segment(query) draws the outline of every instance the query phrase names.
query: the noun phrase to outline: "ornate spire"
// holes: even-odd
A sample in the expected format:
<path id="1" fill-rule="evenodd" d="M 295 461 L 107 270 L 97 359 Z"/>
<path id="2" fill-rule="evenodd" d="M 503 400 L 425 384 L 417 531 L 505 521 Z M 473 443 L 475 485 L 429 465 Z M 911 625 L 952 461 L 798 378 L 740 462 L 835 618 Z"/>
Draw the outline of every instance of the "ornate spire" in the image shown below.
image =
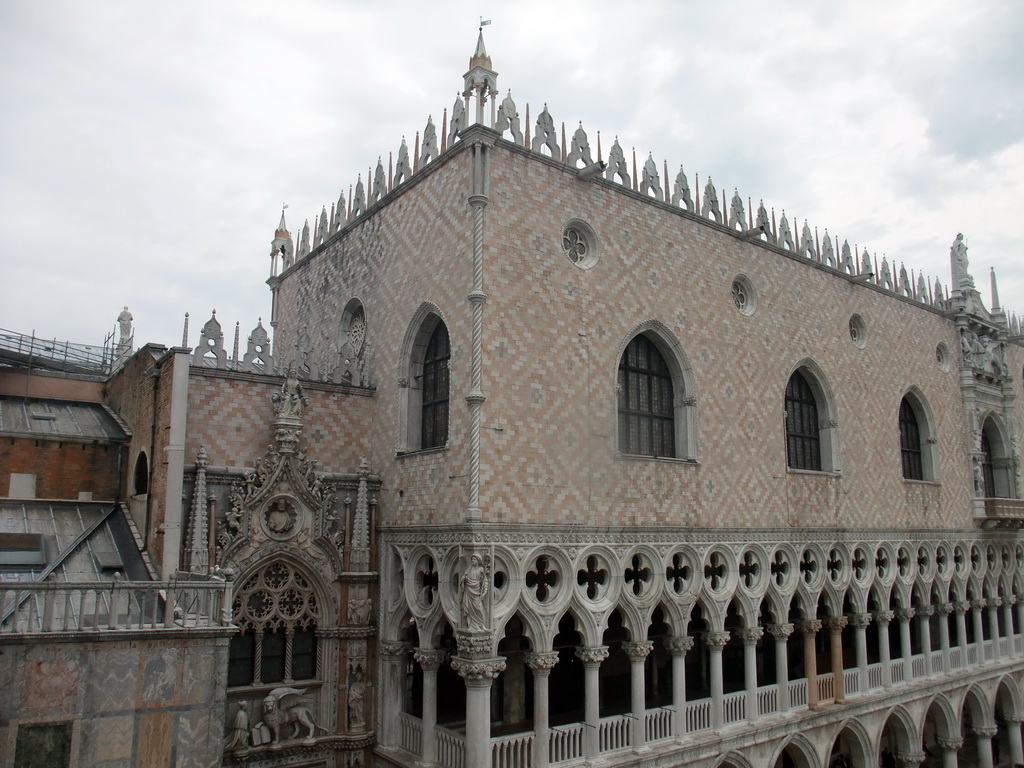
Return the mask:
<path id="1" fill-rule="evenodd" d="M 467 114 L 471 96 L 476 95 L 475 123 L 485 123 L 485 105 L 487 101 L 491 100 L 492 113 L 496 111 L 495 99 L 497 95 L 497 73 L 492 68 L 492 63 L 484 45 L 482 31 L 483 25 L 491 23 L 481 20 L 481 24 L 476 48 L 469 62 L 469 69 L 464 76 L 464 88 L 463 95 L 466 100 Z M 495 121 L 495 114 L 491 114 L 489 125 L 493 125 Z"/>
<path id="2" fill-rule="evenodd" d="M 271 276 L 278 274 L 279 270 L 283 271 L 290 267 L 294 260 L 294 245 L 285 220 L 285 211 L 288 206 L 283 204 L 279 223 L 272 241 L 271 258 Z"/>

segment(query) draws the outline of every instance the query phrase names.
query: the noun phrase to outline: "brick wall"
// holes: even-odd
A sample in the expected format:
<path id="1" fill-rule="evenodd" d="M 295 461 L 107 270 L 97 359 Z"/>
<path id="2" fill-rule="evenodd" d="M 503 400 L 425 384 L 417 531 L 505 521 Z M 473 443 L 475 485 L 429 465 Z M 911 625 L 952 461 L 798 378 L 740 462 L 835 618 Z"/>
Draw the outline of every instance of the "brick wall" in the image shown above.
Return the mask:
<path id="1" fill-rule="evenodd" d="M 74 500 L 83 492 L 91 492 L 94 500 L 118 500 L 120 483 L 119 462 L 123 462 L 124 450 L 120 444 L 7 437 L 0 439 L 0 494 L 7 495 L 11 473 L 36 474 L 36 498 Z"/>

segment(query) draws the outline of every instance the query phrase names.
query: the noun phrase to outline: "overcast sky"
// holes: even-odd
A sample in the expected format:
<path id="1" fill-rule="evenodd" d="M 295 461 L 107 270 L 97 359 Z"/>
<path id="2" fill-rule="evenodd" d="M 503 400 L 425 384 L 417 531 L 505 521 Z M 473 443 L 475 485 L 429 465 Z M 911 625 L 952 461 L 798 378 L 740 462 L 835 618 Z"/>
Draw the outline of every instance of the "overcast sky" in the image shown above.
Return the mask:
<path id="1" fill-rule="evenodd" d="M 606 151 L 616 134 L 624 148 L 693 174 L 712 175 L 726 203 L 734 190 L 789 215 L 796 233 L 804 222 L 949 284 L 949 246 L 959 230 L 967 237 L 972 272 L 987 305 L 990 266 L 996 268 L 1002 305 L 1021 313 L 1024 305 L 1024 2 L 921 0 L 917 2 L 688 2 L 670 0 L 572 0 L 361 2 L 338 0 L 245 1 L 5 0 L 0 5 L 0 39 L 6 58 L 0 73 L 0 226 L 5 254 L 0 285 L 0 328 L 99 345 L 125 304 L 135 316 L 136 342 L 180 343 L 183 314 L 191 313 L 191 344 L 214 308 L 224 326 L 229 348 L 236 319 L 244 335 L 269 314 L 269 249 L 284 201 L 293 236 L 382 157 L 413 136 L 454 101 L 475 44 L 480 15 L 494 22 L 483 31 L 501 89 L 535 117 L 546 101 L 556 122 L 572 130 L 581 120 L 595 147 L 598 130 Z"/>

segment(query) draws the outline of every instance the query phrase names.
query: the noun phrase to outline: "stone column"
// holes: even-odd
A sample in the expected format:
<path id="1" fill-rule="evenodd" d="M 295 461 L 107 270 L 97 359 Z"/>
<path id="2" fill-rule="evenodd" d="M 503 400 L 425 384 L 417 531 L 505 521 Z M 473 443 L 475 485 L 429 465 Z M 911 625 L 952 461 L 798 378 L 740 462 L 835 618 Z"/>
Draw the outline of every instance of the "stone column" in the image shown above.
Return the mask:
<path id="1" fill-rule="evenodd" d="M 760 715 L 758 705 L 757 694 L 756 644 L 763 637 L 763 627 L 740 628 L 737 633 L 743 643 L 744 653 L 745 710 L 747 721 L 755 721 Z"/>
<path id="2" fill-rule="evenodd" d="M 901 750 L 897 754 L 901 768 L 916 768 L 922 764 L 926 757 L 924 753 L 920 751 L 912 752 L 905 752 Z"/>
<path id="3" fill-rule="evenodd" d="M 531 653 L 525 655 L 526 663 L 533 673 L 534 693 L 533 719 L 535 738 L 534 736 L 533 768 L 548 768 L 550 755 L 549 746 L 550 735 L 549 720 L 549 701 L 548 688 L 550 673 L 557 663 L 559 656 L 557 652 Z"/>
<path id="4" fill-rule="evenodd" d="M 937 743 L 943 753 L 943 759 L 942 768 L 958 768 L 958 753 L 963 744 L 963 738 L 957 738 L 937 737 Z"/>
<path id="5" fill-rule="evenodd" d="M 970 609 L 970 605 L 969 601 L 953 601 L 953 607 L 956 617 L 956 624 L 957 644 L 960 649 L 961 663 L 961 668 L 965 668 L 968 666 L 967 647 L 966 619 L 966 612 Z"/>
<path id="6" fill-rule="evenodd" d="M 981 611 L 986 605 L 985 599 L 972 599 L 970 603 L 972 611 L 972 619 L 975 639 L 978 651 L 978 663 L 981 664 L 987 660 L 986 646 L 984 640 L 983 624 Z"/>
<path id="7" fill-rule="evenodd" d="M 1013 629 L 1013 607 L 1017 601 L 1015 595 L 1009 595 L 1002 598 L 1003 620 L 1005 630 L 1004 635 L 1007 639 L 1008 645 L 1008 656 L 1017 656 Z"/>
<path id="8" fill-rule="evenodd" d="M 1021 723 L 1024 717 L 1018 715 L 1004 717 L 1009 745 L 1010 757 L 1010 765 L 1024 764 L 1024 748 L 1022 748 Z"/>
<path id="9" fill-rule="evenodd" d="M 1001 656 L 999 627 L 998 622 L 998 610 L 1002 603 L 1001 597 L 996 596 L 988 598 L 987 602 L 988 622 L 991 641 L 991 657 L 993 661 L 998 661 Z"/>
<path id="10" fill-rule="evenodd" d="M 722 663 L 722 652 L 729 639 L 729 632 L 706 632 L 703 639 L 709 650 L 711 706 L 711 728 L 716 731 L 721 730 L 724 724 L 724 693 Z"/>
<path id="11" fill-rule="evenodd" d="M 599 669 L 601 664 L 608 656 L 608 646 L 598 646 L 596 647 L 577 647 L 575 651 L 577 657 L 583 662 L 585 682 L 585 757 L 589 760 L 596 760 L 599 756 Z"/>
<path id="12" fill-rule="evenodd" d="M 408 643 L 397 641 L 381 641 L 379 648 L 383 663 L 383 675 L 379 685 L 379 693 L 380 699 L 377 707 L 379 727 L 379 743 L 383 749 L 393 749 L 399 746 L 399 714 L 403 711 L 404 699 L 404 670 L 406 658 L 411 646 Z"/>
<path id="13" fill-rule="evenodd" d="M 682 739 L 686 733 L 686 692 L 685 661 L 686 653 L 692 648 L 694 641 L 690 636 L 665 638 L 665 646 L 671 655 L 672 663 L 673 736 L 678 739 Z"/>
<path id="14" fill-rule="evenodd" d="M 799 630 L 803 633 L 804 643 L 804 664 L 807 683 L 807 697 L 809 709 L 816 709 L 819 705 L 819 699 L 815 640 L 817 632 L 822 628 L 822 620 L 813 619 L 800 622 Z"/>
<path id="15" fill-rule="evenodd" d="M 788 639 L 794 631 L 794 625 L 790 623 L 768 625 L 768 632 L 774 637 L 775 653 L 775 662 L 777 683 L 778 713 L 787 712 L 790 708 L 788 656 Z"/>
<path id="16" fill-rule="evenodd" d="M 855 613 L 849 616 L 849 624 L 854 628 L 855 638 L 856 661 L 858 670 L 859 693 L 863 695 L 869 690 L 870 684 L 868 673 L 866 638 L 866 628 L 870 624 L 872 617 L 870 613 Z"/>
<path id="17" fill-rule="evenodd" d="M 632 740 L 633 748 L 638 751 L 647 749 L 645 728 L 646 720 L 645 661 L 653 649 L 653 641 L 623 642 L 622 648 L 630 660 L 631 678 L 631 707 L 633 720 L 632 725 Z"/>
<path id="18" fill-rule="evenodd" d="M 486 659 L 478 659 L 455 657 L 451 660 L 452 668 L 464 679 L 466 687 L 466 723 L 465 764 L 469 766 L 484 766 L 491 764 L 490 745 L 490 731 L 491 689 L 493 681 L 505 669 L 505 659 L 501 657 Z"/>
<path id="19" fill-rule="evenodd" d="M 942 603 L 937 606 L 938 619 L 939 623 L 939 640 L 942 657 L 942 667 L 941 671 L 948 674 L 952 670 L 948 618 L 954 609 L 951 603 Z"/>
<path id="20" fill-rule="evenodd" d="M 978 768 L 994 768 L 991 739 L 997 735 L 997 728 L 994 726 L 976 726 L 973 729 L 976 739 L 978 758 Z"/>
<path id="21" fill-rule="evenodd" d="M 931 651 L 930 618 L 935 612 L 935 607 L 929 604 L 918 606 L 916 611 L 919 622 L 918 626 L 923 660 L 923 668 L 925 677 L 931 675 L 933 671 L 931 668 Z"/>
<path id="22" fill-rule="evenodd" d="M 909 683 L 913 677 L 910 626 L 910 622 L 915 615 L 915 611 L 912 607 L 896 609 L 895 615 L 899 622 L 900 634 L 901 654 L 904 672 L 904 682 Z"/>
<path id="23" fill-rule="evenodd" d="M 889 642 L 889 625 L 894 617 L 894 612 L 890 610 L 883 610 L 875 612 L 874 616 L 878 631 L 878 637 L 880 657 L 880 662 L 882 670 L 882 683 L 884 688 L 890 688 L 892 685 L 891 666 L 891 656 Z"/>
<path id="24" fill-rule="evenodd" d="M 842 651 L 842 630 L 847 626 L 848 620 L 844 615 L 839 617 L 829 617 L 824 620 L 824 624 L 828 628 L 830 635 L 830 644 L 831 664 L 833 680 L 834 701 L 839 702 L 845 701 L 845 686 L 844 667 Z"/>
<path id="25" fill-rule="evenodd" d="M 1016 607 L 1019 633 L 1024 633 L 1024 597 L 1018 595 L 1016 598 Z"/>
<path id="26" fill-rule="evenodd" d="M 414 652 L 414 660 L 421 665 L 423 675 L 422 690 L 422 731 L 421 762 L 427 765 L 431 765 L 435 762 L 436 754 L 436 734 L 437 688 L 437 671 L 445 659 L 445 650 L 417 648 Z"/>

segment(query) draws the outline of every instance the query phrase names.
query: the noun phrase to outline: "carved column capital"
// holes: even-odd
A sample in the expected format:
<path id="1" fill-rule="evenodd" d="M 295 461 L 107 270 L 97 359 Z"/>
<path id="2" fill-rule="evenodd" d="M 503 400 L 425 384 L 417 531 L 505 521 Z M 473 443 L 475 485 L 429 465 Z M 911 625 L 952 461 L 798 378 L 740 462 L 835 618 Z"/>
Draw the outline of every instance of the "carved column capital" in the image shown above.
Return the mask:
<path id="1" fill-rule="evenodd" d="M 963 601 L 955 601 L 952 603 L 954 611 L 959 615 L 964 615 L 971 607 L 971 601 L 961 600 Z"/>
<path id="2" fill-rule="evenodd" d="M 558 652 L 550 651 L 552 652 L 529 652 L 525 654 L 525 660 L 528 667 L 536 673 L 542 672 L 546 673 L 555 667 L 559 660 L 559 656 Z"/>
<path id="3" fill-rule="evenodd" d="M 913 619 L 916 614 L 914 607 L 902 607 L 896 609 L 894 612 L 897 619 L 901 622 L 908 622 Z"/>
<path id="4" fill-rule="evenodd" d="M 798 627 L 799 631 L 806 635 L 813 635 L 822 629 L 822 621 L 817 619 L 812 619 L 808 620 L 799 621 Z"/>
<path id="5" fill-rule="evenodd" d="M 860 628 L 865 628 L 870 625 L 873 618 L 872 614 L 868 613 L 854 613 L 849 616 L 849 626 L 859 629 Z"/>
<path id="6" fill-rule="evenodd" d="M 983 598 L 976 598 L 969 601 L 971 608 L 978 610 L 984 609 L 987 605 L 987 601 Z"/>
<path id="7" fill-rule="evenodd" d="M 467 659 L 454 656 L 451 660 L 452 668 L 465 680 L 467 685 L 482 681 L 488 684 L 500 674 L 506 668 L 506 659 L 502 657 L 487 659 Z"/>
<path id="8" fill-rule="evenodd" d="M 690 636 L 683 636 L 681 637 L 668 637 L 664 639 L 664 644 L 667 650 L 674 656 L 685 656 L 688 651 L 694 646 L 694 638 Z"/>
<path id="9" fill-rule="evenodd" d="M 994 725 L 975 725 L 972 729 L 973 734 L 978 737 L 990 739 L 997 735 L 998 728 Z"/>
<path id="10" fill-rule="evenodd" d="M 379 643 L 380 654 L 387 657 L 403 657 L 410 651 L 412 647 L 410 643 L 401 641 L 385 641 Z"/>
<path id="11" fill-rule="evenodd" d="M 937 613 L 942 616 L 948 616 L 954 612 L 954 607 L 952 603 L 946 602 L 944 603 L 940 603 L 936 608 Z"/>
<path id="12" fill-rule="evenodd" d="M 934 615 L 936 611 L 936 607 L 932 605 L 928 604 L 929 605 L 920 605 L 916 607 L 916 612 L 918 617 L 929 618 Z"/>
<path id="13" fill-rule="evenodd" d="M 590 647 L 578 646 L 575 649 L 576 656 L 583 662 L 585 666 L 599 666 L 608 656 L 608 646 L 602 646 Z"/>
<path id="14" fill-rule="evenodd" d="M 962 748 L 964 739 L 960 738 L 937 737 L 936 742 L 941 749 L 946 752 L 957 752 Z"/>
<path id="15" fill-rule="evenodd" d="M 924 762 L 926 756 L 924 752 L 917 751 L 915 752 L 905 752 L 900 749 L 897 754 L 903 768 L 914 768 Z"/>
<path id="16" fill-rule="evenodd" d="M 643 660 L 650 654 L 653 649 L 653 641 L 634 641 L 632 642 L 626 642 L 622 643 L 622 649 L 631 660 Z"/>
<path id="17" fill-rule="evenodd" d="M 1002 597 L 1003 604 L 1011 607 L 1016 605 L 1018 601 L 1018 597 L 1012 594 Z"/>
<path id="18" fill-rule="evenodd" d="M 744 645 L 754 645 L 763 637 L 764 631 L 761 626 L 756 627 L 742 628 L 736 631 L 737 636 L 740 638 Z"/>
<path id="19" fill-rule="evenodd" d="M 781 639 L 786 640 L 792 635 L 795 630 L 795 625 L 791 623 L 781 623 L 766 626 L 768 631 L 776 640 Z"/>
<path id="20" fill-rule="evenodd" d="M 1004 715 L 1004 720 L 1008 723 L 1014 723 L 1019 724 L 1024 722 L 1024 716 L 1020 715 L 1014 715 L 1010 716 Z"/>
<path id="21" fill-rule="evenodd" d="M 456 630 L 456 639 L 459 655 L 463 658 L 490 658 L 493 653 L 493 637 L 489 631 Z"/>
<path id="22" fill-rule="evenodd" d="M 1003 602 L 1002 598 L 998 596 L 994 596 L 987 599 L 987 604 L 989 608 L 997 608 L 1001 606 Z"/>
<path id="23" fill-rule="evenodd" d="M 889 625 L 895 616 L 894 610 L 879 610 L 874 613 L 874 618 L 877 624 L 882 625 Z"/>
<path id="24" fill-rule="evenodd" d="M 444 662 L 446 655 L 446 651 L 439 649 L 431 649 L 417 648 L 413 650 L 414 660 L 421 666 L 424 671 L 436 671 Z"/>
<path id="25" fill-rule="evenodd" d="M 846 616 L 840 616 L 836 617 L 828 617 L 823 620 L 823 624 L 830 632 L 837 633 L 841 632 L 848 624 L 848 620 Z"/>
<path id="26" fill-rule="evenodd" d="M 730 634 L 727 632 L 705 632 L 703 635 L 704 643 L 712 650 L 716 650 L 721 651 L 728 642 L 730 638 Z"/>

